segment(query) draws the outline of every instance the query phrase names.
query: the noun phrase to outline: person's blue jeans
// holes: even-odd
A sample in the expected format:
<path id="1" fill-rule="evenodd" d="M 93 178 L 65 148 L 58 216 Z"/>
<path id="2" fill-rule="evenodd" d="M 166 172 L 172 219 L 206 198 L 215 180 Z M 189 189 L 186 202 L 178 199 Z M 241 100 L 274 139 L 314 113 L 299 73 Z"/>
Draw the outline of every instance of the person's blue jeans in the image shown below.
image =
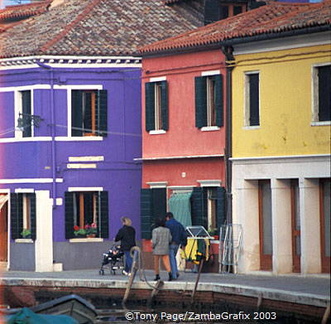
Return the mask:
<path id="1" fill-rule="evenodd" d="M 125 259 L 125 271 L 129 273 L 130 271 L 131 273 L 131 271 L 133 260 L 130 254 L 130 251 L 124 251 Z"/>
<path id="2" fill-rule="evenodd" d="M 178 244 L 172 243 L 169 247 L 169 254 L 170 264 L 172 276 L 173 279 L 177 279 L 177 275 L 178 271 L 176 257 L 179 246 Z"/>

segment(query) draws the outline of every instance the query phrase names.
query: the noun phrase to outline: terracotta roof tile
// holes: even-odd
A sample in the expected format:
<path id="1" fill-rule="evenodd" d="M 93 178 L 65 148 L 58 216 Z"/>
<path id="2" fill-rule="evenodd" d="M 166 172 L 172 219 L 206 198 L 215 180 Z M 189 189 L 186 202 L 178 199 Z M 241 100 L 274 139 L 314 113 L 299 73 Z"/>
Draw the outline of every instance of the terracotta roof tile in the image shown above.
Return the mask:
<path id="1" fill-rule="evenodd" d="M 9 6 L 5 8 L 0 10 L 0 21 L 3 22 L 7 20 L 20 19 L 24 19 L 31 16 L 37 15 L 46 11 L 52 0 L 45 0 L 47 1 L 43 1 L 26 4 Z"/>
<path id="2" fill-rule="evenodd" d="M 140 48 L 140 52 L 144 54 L 160 52 L 174 51 L 180 49 L 212 45 L 231 40 L 242 40 L 253 36 L 277 34 L 287 31 L 292 31 L 319 26 L 325 26 L 330 29 L 331 13 L 331 1 L 327 0 L 320 3 L 295 4 L 291 3 L 279 3 L 273 2 L 269 4 L 247 12 L 188 32 L 181 35 L 151 44 Z"/>
<path id="3" fill-rule="evenodd" d="M 174 36 L 203 25 L 201 19 L 190 16 L 186 17 L 176 9 L 165 5 L 162 0 L 67 0 L 63 3 L 38 16 L 29 18 L 18 25 L 0 34 L 0 57 L 11 57 L 37 55 L 130 55 L 137 53 L 137 48 L 146 44 Z"/>

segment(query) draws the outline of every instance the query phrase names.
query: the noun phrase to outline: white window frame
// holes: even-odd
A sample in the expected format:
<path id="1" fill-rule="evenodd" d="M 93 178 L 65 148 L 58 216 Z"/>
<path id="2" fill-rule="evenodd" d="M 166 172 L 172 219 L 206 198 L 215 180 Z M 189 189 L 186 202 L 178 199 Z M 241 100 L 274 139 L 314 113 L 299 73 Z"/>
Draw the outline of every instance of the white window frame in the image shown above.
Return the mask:
<path id="1" fill-rule="evenodd" d="M 23 130 L 17 127 L 18 126 L 18 122 L 19 116 L 23 113 L 22 92 L 25 91 L 30 91 L 31 93 L 31 115 L 34 115 L 34 90 L 29 87 L 21 87 L 17 89 L 16 89 L 14 93 L 14 115 L 15 139 L 30 139 L 35 136 L 34 135 L 34 124 L 35 123 L 31 122 L 31 136 L 29 137 L 23 137 Z"/>
<path id="2" fill-rule="evenodd" d="M 260 128 L 261 122 L 261 95 L 260 90 L 261 92 L 260 86 L 261 74 L 259 70 L 254 70 L 256 71 L 250 71 L 244 72 L 244 128 L 255 129 L 256 129 Z M 259 78 L 259 100 L 258 104 L 259 106 L 259 110 L 260 124 L 258 125 L 250 125 L 250 80 L 249 76 L 254 74 L 258 74 Z"/>
<path id="3" fill-rule="evenodd" d="M 325 63 L 320 63 L 312 65 L 312 73 L 311 71 L 312 79 L 312 86 L 311 84 L 312 92 L 312 117 L 311 126 L 330 125 L 331 125 L 331 121 L 320 121 L 318 120 L 319 112 L 319 100 L 318 73 L 318 68 L 321 67 L 325 66 L 329 66 L 331 65 L 330 61 Z"/>

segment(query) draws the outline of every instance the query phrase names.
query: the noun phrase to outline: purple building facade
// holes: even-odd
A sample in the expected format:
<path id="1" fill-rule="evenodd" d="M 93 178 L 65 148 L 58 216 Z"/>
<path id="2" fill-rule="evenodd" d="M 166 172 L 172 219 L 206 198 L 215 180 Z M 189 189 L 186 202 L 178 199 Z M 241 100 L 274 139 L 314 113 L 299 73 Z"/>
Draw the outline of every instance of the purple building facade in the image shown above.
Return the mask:
<path id="1" fill-rule="evenodd" d="M 0 199 L 2 215 L 1 219 L 7 219 L 7 227 L 0 230 L 2 262 L 8 262 L 8 268 L 14 270 L 47 271 L 94 268 L 100 266 L 102 253 L 109 249 L 116 233 L 121 226 L 120 216 L 130 216 L 139 236 L 141 166 L 133 160 L 141 155 L 141 119 L 140 60 L 132 57 L 67 58 L 8 59 L 0 71 L 0 101 L 1 105 L 0 138 Z"/>

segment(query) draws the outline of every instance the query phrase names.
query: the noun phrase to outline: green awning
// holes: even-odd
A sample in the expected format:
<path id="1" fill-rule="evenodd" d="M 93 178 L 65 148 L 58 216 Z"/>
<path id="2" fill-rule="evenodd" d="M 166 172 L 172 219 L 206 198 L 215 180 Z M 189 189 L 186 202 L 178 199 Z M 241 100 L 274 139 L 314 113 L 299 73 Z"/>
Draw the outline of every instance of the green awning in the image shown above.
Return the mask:
<path id="1" fill-rule="evenodd" d="M 192 192 L 179 193 L 181 192 L 177 192 L 172 194 L 170 198 L 168 203 L 169 209 L 169 211 L 173 213 L 175 219 L 181 223 L 184 227 L 193 225 L 192 224 L 191 213 L 191 205 L 190 200 Z"/>

